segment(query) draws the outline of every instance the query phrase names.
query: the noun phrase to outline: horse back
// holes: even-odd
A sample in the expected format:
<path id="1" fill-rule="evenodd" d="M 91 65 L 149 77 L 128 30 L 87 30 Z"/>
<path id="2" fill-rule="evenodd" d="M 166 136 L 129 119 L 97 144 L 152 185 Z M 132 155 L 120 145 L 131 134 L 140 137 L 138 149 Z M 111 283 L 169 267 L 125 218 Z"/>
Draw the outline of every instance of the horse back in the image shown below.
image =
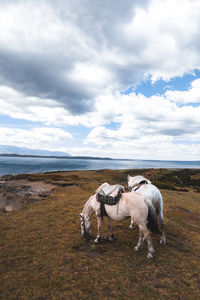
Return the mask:
<path id="1" fill-rule="evenodd" d="M 152 184 L 145 184 L 147 185 L 143 185 L 137 190 L 137 194 L 138 192 L 139 194 L 145 196 L 143 197 L 150 199 L 148 200 L 153 200 L 153 199 L 159 202 L 162 202 L 162 197 L 161 193 L 157 187 Z"/>

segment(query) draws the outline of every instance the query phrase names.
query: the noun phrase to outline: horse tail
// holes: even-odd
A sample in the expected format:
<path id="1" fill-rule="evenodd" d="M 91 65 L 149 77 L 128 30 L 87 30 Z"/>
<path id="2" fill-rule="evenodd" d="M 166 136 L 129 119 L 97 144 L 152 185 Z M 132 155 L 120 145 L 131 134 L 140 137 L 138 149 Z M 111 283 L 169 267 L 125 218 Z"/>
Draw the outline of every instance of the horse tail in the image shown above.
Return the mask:
<path id="1" fill-rule="evenodd" d="M 145 198 L 145 202 L 148 208 L 147 224 L 147 228 L 153 233 L 161 233 L 160 222 L 159 220 L 158 222 L 157 215 L 155 209 L 150 200 L 146 199 Z"/>
<path id="2" fill-rule="evenodd" d="M 159 190 L 159 193 L 157 197 L 157 201 L 156 214 L 157 214 L 160 228 L 161 232 L 162 231 L 164 230 L 164 226 L 163 213 L 163 201 L 162 196 Z"/>
<path id="3" fill-rule="evenodd" d="M 164 229 L 165 224 L 164 226 L 164 224 L 163 215 L 161 211 L 160 210 L 158 216 L 159 219 L 159 223 L 161 231 L 165 230 Z"/>
<path id="4" fill-rule="evenodd" d="M 164 231 L 164 225 L 165 227 L 163 217 L 163 215 L 162 209 L 159 204 L 159 208 L 158 206 L 155 210 L 157 218 L 159 225 L 161 231 Z"/>

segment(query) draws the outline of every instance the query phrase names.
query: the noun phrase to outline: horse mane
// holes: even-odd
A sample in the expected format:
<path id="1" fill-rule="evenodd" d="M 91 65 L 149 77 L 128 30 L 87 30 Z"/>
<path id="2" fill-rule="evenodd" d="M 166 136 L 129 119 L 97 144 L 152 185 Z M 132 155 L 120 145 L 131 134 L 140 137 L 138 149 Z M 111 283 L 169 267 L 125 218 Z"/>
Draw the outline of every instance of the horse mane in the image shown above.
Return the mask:
<path id="1" fill-rule="evenodd" d="M 84 216 L 86 214 L 87 216 L 91 216 L 91 215 L 93 211 L 91 204 L 91 203 L 93 199 L 94 195 L 90 197 L 85 204 L 83 208 L 83 210 L 81 214 L 82 215 Z"/>
<path id="2" fill-rule="evenodd" d="M 129 174 L 127 178 L 128 182 L 128 186 L 132 188 L 135 186 L 139 184 L 143 181 L 145 181 L 149 184 L 151 184 L 151 181 L 143 176 L 141 175 L 133 176 L 129 176 Z"/>

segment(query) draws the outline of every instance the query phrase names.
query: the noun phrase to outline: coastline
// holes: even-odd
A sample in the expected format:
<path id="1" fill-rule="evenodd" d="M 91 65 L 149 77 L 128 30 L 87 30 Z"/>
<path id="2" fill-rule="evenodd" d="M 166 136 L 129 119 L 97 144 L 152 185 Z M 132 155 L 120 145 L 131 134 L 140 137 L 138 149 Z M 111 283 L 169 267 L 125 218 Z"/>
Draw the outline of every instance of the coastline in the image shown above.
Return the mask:
<path id="1" fill-rule="evenodd" d="M 110 169 L 114 170 L 133 169 L 175 169 L 200 169 L 200 161 L 170 161 L 148 160 L 125 160 L 104 158 L 76 157 L 65 157 L 61 158 L 57 157 L 25 156 L 0 156 L 0 176 L 7 174 L 29 174 L 50 172 L 69 171 L 78 170 L 76 171 L 87 170 L 95 170 Z"/>

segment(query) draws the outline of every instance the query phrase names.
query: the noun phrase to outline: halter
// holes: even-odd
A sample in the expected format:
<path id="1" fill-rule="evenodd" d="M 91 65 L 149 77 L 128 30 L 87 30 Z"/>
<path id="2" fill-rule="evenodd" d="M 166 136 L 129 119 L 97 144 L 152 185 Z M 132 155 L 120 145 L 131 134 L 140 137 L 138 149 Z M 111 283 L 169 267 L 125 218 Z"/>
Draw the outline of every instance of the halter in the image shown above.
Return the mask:
<path id="1" fill-rule="evenodd" d="M 137 188 L 133 190 L 136 191 L 142 186 L 142 185 L 147 184 L 149 183 L 145 180 L 142 180 L 142 181 L 138 183 L 138 184 L 131 188 L 132 190 L 135 186 Z"/>

